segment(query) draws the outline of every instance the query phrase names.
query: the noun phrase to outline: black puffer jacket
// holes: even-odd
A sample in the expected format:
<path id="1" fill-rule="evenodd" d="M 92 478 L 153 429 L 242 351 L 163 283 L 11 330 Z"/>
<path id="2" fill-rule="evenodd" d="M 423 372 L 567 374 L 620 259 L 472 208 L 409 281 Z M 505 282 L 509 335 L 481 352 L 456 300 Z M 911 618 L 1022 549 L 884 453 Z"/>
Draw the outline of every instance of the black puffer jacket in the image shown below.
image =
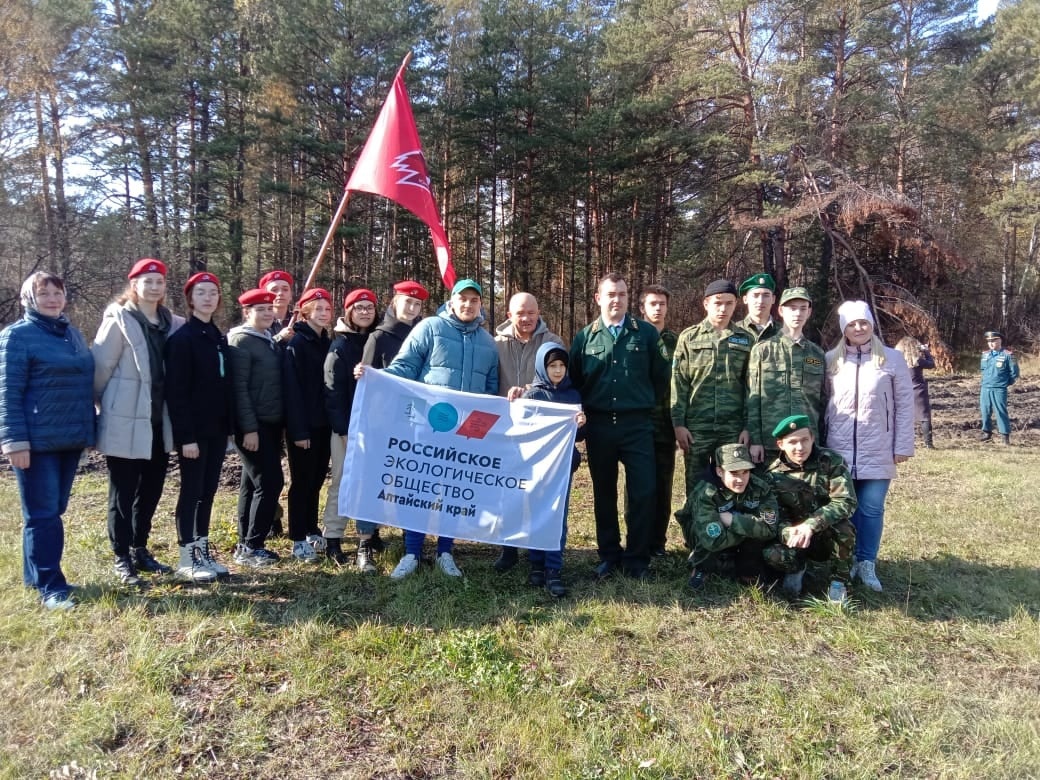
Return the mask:
<path id="1" fill-rule="evenodd" d="M 293 324 L 294 334 L 286 346 L 283 361 L 283 390 L 285 401 L 286 423 L 289 441 L 301 441 L 311 439 L 315 433 L 329 428 L 324 396 L 324 363 L 330 347 L 330 341 L 327 331 L 323 329 L 319 335 L 305 320 Z"/>
<path id="2" fill-rule="evenodd" d="M 254 330 L 245 326 L 239 326 L 229 331 L 228 340 L 230 349 L 234 399 L 236 433 L 243 434 L 258 432 L 260 423 L 281 424 L 284 418 L 284 400 L 282 386 L 282 346 L 275 342 L 268 333 Z"/>
<path id="3" fill-rule="evenodd" d="M 193 316 L 167 339 L 164 350 L 166 403 L 172 426 L 175 447 L 198 442 L 202 439 L 230 435 L 232 420 L 232 403 L 230 357 L 226 339 L 213 322 L 205 323 Z"/>
<path id="4" fill-rule="evenodd" d="M 387 367 L 398 353 L 406 337 L 417 323 L 421 321 L 421 316 L 409 322 L 398 320 L 394 315 L 393 308 L 388 308 L 382 321 L 368 337 L 364 347 L 361 362 L 379 369 Z"/>
<path id="5" fill-rule="evenodd" d="M 336 336 L 327 355 L 324 366 L 325 396 L 326 409 L 329 422 L 334 433 L 343 436 L 347 435 L 352 405 L 356 387 L 353 369 L 362 359 L 362 355 L 369 336 L 368 332 L 357 332 L 341 318 L 335 328 Z"/>

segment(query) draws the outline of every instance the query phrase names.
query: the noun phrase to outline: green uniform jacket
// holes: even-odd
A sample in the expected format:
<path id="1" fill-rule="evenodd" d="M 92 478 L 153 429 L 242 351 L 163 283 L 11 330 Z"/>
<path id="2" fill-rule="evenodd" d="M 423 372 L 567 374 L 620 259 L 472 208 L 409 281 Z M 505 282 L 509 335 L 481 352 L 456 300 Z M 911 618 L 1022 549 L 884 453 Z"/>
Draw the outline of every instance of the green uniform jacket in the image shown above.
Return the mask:
<path id="1" fill-rule="evenodd" d="M 775 336 L 781 332 L 781 328 L 775 319 L 771 319 L 767 326 L 759 332 L 756 325 L 751 321 L 750 316 L 743 319 L 739 324 L 742 328 L 750 333 L 753 338 L 753 343 L 762 342 Z"/>
<path id="2" fill-rule="evenodd" d="M 788 416 L 804 414 L 810 418 L 812 432 L 816 440 L 821 440 L 820 423 L 825 406 L 826 363 L 824 350 L 804 337 L 797 343 L 785 334 L 781 334 L 756 344 L 750 352 L 748 371 L 746 413 L 746 425 L 752 445 L 762 445 L 775 455 L 777 449 L 772 431 L 779 422 Z"/>
<path id="3" fill-rule="evenodd" d="M 671 418 L 671 407 L 670 392 L 665 392 L 659 399 L 650 416 L 653 422 L 655 442 L 670 443 L 674 446 L 675 436 Z M 667 363 L 670 381 L 672 359 L 679 335 L 668 329 L 660 332 L 658 347 L 661 355 Z"/>
<path id="4" fill-rule="evenodd" d="M 842 521 L 850 519 L 857 507 L 857 500 L 851 474 L 841 454 L 815 445 L 809 457 L 801 466 L 791 465 L 783 455 L 772 462 L 769 467 L 769 476 L 773 478 L 775 492 L 780 509 L 781 528 L 805 522 L 815 533 L 832 528 Z"/>
<path id="5" fill-rule="evenodd" d="M 610 412 L 651 411 L 659 399 L 667 394 L 668 378 L 668 363 L 660 354 L 658 331 L 649 323 L 626 315 L 616 341 L 600 317 L 575 336 L 570 353 L 569 377 L 582 397 L 583 406 L 587 412 Z"/>
<path id="6" fill-rule="evenodd" d="M 677 515 L 683 529 L 687 543 L 693 550 L 690 560 L 695 565 L 717 552 L 734 547 L 749 539 L 768 541 L 778 539 L 778 506 L 771 480 L 751 474 L 747 490 L 737 495 L 720 484 L 701 480 L 688 497 L 686 506 Z M 733 517 L 729 528 L 724 525 L 719 517 L 720 512 L 731 512 Z"/>
<path id="7" fill-rule="evenodd" d="M 743 430 L 745 422 L 745 399 L 748 361 L 755 338 L 739 326 L 732 325 L 720 333 L 705 319 L 700 324 L 687 328 L 680 334 L 673 357 L 671 391 L 671 417 L 673 426 L 684 426 L 690 430 L 726 436 L 729 432 L 736 434 Z"/>

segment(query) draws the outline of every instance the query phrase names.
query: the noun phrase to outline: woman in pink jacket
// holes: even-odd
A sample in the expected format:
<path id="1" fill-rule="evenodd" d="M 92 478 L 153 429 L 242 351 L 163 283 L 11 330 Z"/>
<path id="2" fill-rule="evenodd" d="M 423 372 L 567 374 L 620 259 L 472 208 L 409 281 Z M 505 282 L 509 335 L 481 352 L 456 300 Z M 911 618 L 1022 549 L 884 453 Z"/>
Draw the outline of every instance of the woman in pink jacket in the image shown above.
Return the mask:
<path id="1" fill-rule="evenodd" d="M 830 392 L 825 415 L 826 447 L 841 453 L 850 468 L 858 500 L 858 507 L 851 520 L 856 529 L 856 546 L 850 579 L 858 578 L 869 588 L 877 592 L 883 589 L 874 569 L 883 529 L 884 505 L 890 481 L 897 475 L 896 465 L 914 455 L 914 399 L 911 375 L 903 357 L 897 350 L 886 347 L 874 331 L 875 321 L 867 303 L 857 300 L 844 302 L 837 311 L 843 338 L 827 355 L 827 374 Z"/>

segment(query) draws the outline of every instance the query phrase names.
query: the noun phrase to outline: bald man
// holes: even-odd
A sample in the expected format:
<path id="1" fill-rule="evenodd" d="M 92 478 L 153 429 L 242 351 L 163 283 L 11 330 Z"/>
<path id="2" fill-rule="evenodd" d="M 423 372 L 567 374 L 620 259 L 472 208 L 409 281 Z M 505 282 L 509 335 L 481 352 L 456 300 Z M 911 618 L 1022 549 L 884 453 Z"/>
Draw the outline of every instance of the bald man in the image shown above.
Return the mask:
<path id="1" fill-rule="evenodd" d="M 537 299 L 529 293 L 517 292 L 509 301 L 508 320 L 497 328 L 494 336 L 499 358 L 499 395 L 513 399 L 521 396 L 526 385 L 531 384 L 535 377 L 535 358 L 539 348 L 546 342 L 558 343 L 566 350 L 560 337 L 550 331 L 540 315 Z M 500 556 L 492 565 L 497 572 L 504 572 L 513 568 L 518 561 L 518 549 L 513 547 L 502 547 Z"/>
<path id="2" fill-rule="evenodd" d="M 533 381 L 535 374 L 535 357 L 539 348 L 546 342 L 553 342 L 564 346 L 561 338 L 550 330 L 540 315 L 538 300 L 528 292 L 517 292 L 509 301 L 508 319 L 495 330 L 495 340 L 499 356 L 499 395 L 508 397 L 519 396 L 525 386 Z M 520 388 L 512 396 L 509 392 L 511 388 Z"/>

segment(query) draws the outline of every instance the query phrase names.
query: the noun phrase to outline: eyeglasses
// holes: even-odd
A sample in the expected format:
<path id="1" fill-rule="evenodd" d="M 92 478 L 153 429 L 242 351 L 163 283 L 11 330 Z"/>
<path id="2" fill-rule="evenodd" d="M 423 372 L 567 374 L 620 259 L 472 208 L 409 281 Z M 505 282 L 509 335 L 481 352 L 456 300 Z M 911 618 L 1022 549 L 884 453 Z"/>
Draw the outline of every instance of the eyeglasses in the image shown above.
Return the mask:
<path id="1" fill-rule="evenodd" d="M 352 310 L 358 313 L 375 313 L 375 306 L 369 305 L 354 305 Z"/>

